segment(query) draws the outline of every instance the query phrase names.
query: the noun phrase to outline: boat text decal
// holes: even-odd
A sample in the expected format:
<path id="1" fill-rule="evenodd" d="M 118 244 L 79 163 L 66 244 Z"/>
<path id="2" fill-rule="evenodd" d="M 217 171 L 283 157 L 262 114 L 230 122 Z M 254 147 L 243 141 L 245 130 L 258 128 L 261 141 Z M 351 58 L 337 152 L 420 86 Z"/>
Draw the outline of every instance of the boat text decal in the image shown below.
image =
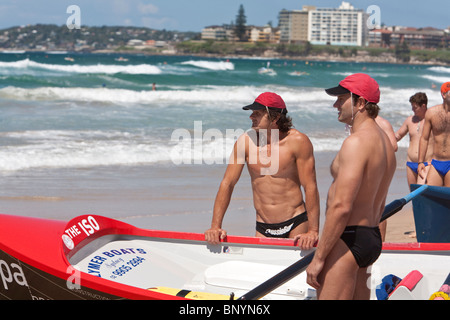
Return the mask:
<path id="1" fill-rule="evenodd" d="M 88 218 L 83 219 L 66 229 L 62 237 L 63 242 L 70 251 L 74 248 L 74 239 L 80 235 L 89 236 L 100 229 L 99 225 L 95 218 L 91 216 L 86 217 Z"/>
<path id="2" fill-rule="evenodd" d="M 147 254 L 146 250 L 139 248 L 132 248 L 129 247 L 125 248 L 121 248 L 105 251 L 92 257 L 87 263 L 86 270 L 87 268 L 87 273 L 100 277 L 105 274 L 111 279 L 116 279 L 123 276 L 140 265 L 147 260 L 142 256 Z"/>

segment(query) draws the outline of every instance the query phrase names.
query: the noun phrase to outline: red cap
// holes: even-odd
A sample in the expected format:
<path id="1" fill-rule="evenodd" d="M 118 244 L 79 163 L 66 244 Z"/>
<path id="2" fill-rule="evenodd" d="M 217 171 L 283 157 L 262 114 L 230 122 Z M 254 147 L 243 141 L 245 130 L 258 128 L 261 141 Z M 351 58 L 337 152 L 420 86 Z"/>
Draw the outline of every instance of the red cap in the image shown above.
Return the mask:
<path id="1" fill-rule="evenodd" d="M 369 102 L 374 103 L 378 103 L 380 99 L 380 92 L 378 83 L 371 77 L 369 75 L 361 73 L 357 73 L 347 77 L 339 83 L 339 86 L 332 88 L 326 90 L 327 93 L 334 96 L 343 94 L 351 92 L 358 95 L 362 97 Z"/>
<path id="2" fill-rule="evenodd" d="M 450 91 L 450 82 L 448 82 L 444 83 L 441 87 L 441 94 L 445 94 L 446 92 Z"/>
<path id="3" fill-rule="evenodd" d="M 243 107 L 244 110 L 259 110 L 264 109 L 267 107 L 271 108 L 273 110 L 283 113 L 287 113 L 286 105 L 285 104 L 282 98 L 277 94 L 270 92 L 265 92 L 261 94 L 255 99 L 254 103 Z"/>

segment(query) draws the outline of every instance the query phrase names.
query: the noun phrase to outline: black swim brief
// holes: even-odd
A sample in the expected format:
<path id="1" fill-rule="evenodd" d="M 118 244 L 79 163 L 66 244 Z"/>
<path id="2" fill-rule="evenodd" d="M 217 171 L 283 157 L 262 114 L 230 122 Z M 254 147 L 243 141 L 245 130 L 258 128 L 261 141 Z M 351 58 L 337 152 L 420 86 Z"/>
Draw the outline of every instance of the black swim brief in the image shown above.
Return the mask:
<path id="1" fill-rule="evenodd" d="M 288 238 L 291 231 L 299 225 L 304 222 L 308 220 L 307 215 L 306 211 L 294 217 L 293 218 L 281 223 L 269 224 L 260 222 L 256 222 L 256 230 L 260 233 L 267 237 L 284 238 Z"/>
<path id="2" fill-rule="evenodd" d="M 378 258 L 381 253 L 382 247 L 382 242 L 381 235 L 378 225 L 377 227 L 357 226 L 347 226 L 341 236 L 341 238 L 346 244 L 352 253 L 359 267 L 364 268 L 373 264 Z"/>

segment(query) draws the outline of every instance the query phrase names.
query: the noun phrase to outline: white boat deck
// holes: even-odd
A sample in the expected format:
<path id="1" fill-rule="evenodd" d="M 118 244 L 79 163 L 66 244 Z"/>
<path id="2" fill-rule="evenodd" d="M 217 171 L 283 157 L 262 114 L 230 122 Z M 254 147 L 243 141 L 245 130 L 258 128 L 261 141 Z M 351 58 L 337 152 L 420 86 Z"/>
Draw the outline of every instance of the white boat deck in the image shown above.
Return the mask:
<path id="1" fill-rule="evenodd" d="M 227 295 L 234 293 L 238 298 L 309 253 L 301 251 L 295 247 L 236 244 L 228 243 L 218 246 L 211 246 L 199 241 L 140 238 L 141 239 L 120 240 L 109 242 L 99 239 L 91 243 L 73 257 L 70 262 L 83 272 L 121 283 L 145 289 L 156 287 L 164 287 Z M 371 299 L 376 299 L 375 288 L 387 274 L 393 274 L 402 279 L 413 270 L 418 270 L 423 276 L 411 290 L 395 292 L 390 299 L 427 299 L 439 289 L 449 272 L 450 260 L 449 253 L 398 251 L 384 251 L 377 262 L 372 266 L 371 289 Z M 262 299 L 315 299 L 316 291 L 306 283 L 306 273 L 302 273 L 267 295 Z"/>

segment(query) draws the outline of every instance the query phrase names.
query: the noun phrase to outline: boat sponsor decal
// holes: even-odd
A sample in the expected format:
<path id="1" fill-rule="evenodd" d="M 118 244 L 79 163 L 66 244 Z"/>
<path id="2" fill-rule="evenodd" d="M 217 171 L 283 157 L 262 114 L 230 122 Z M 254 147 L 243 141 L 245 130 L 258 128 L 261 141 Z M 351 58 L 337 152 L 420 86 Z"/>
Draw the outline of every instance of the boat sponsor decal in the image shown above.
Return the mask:
<path id="1" fill-rule="evenodd" d="M 92 256 L 84 262 L 77 265 L 88 273 L 92 275 L 105 278 L 116 279 L 123 277 L 137 268 L 145 262 L 147 253 L 143 248 L 124 247 L 126 248 L 119 248 L 101 252 Z"/>
<path id="2" fill-rule="evenodd" d="M 0 300 L 6 299 L 9 300 L 49 300 L 60 299 L 64 300 L 81 299 L 98 300 L 121 299 L 123 298 L 116 296 L 90 288 L 83 286 L 78 280 L 78 285 L 69 287 L 70 279 L 59 278 L 40 269 L 34 267 L 16 258 L 1 250 L 0 251 Z"/>
<path id="3" fill-rule="evenodd" d="M 74 248 L 74 241 L 77 237 L 82 236 L 82 238 L 87 237 L 93 234 L 100 229 L 99 224 L 93 216 L 87 216 L 86 218 L 82 218 L 81 220 L 66 228 L 62 237 L 63 242 L 68 249 L 71 250 Z M 79 243 L 80 240 L 77 239 Z"/>
<path id="4" fill-rule="evenodd" d="M 14 262 L 8 262 L 4 260 L 0 259 L 0 279 L 4 289 L 9 291 L 10 287 L 16 285 L 28 287 L 28 284 L 22 268 L 20 265 Z"/>
<path id="5" fill-rule="evenodd" d="M 63 234 L 62 237 L 63 242 L 68 249 L 71 250 L 74 248 L 74 244 L 72 240 L 67 234 Z"/>

